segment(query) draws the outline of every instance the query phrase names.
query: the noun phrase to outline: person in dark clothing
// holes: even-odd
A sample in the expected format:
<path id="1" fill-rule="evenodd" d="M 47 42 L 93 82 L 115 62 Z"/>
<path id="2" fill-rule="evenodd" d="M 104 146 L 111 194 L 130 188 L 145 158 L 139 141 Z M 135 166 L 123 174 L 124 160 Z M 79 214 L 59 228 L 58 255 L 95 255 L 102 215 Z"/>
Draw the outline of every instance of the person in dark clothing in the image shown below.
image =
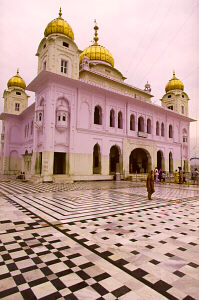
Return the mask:
<path id="1" fill-rule="evenodd" d="M 155 192 L 154 187 L 154 181 L 153 170 L 151 170 L 148 174 L 146 184 L 148 195 L 148 199 L 151 200 L 151 195 Z"/>

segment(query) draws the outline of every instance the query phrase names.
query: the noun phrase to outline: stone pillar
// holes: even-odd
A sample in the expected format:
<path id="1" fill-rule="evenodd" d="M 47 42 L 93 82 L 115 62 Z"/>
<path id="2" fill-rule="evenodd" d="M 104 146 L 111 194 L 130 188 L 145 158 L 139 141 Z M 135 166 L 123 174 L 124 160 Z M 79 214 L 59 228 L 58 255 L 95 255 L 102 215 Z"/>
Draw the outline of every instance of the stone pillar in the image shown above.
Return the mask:
<path id="1" fill-rule="evenodd" d="M 44 151 L 46 152 L 42 152 L 42 172 L 43 182 L 47 182 L 52 181 L 53 171 L 54 154 L 54 152 L 48 152 Z"/>
<path id="2" fill-rule="evenodd" d="M 109 155 L 102 155 L 101 158 L 101 174 L 104 175 L 109 175 Z"/>

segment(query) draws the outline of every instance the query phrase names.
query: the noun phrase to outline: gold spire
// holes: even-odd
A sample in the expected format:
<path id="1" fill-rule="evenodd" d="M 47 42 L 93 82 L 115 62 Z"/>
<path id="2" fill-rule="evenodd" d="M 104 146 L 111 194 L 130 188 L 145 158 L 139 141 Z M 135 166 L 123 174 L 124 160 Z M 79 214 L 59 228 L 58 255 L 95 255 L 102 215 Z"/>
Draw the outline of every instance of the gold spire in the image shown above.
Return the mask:
<path id="1" fill-rule="evenodd" d="M 173 76 L 175 76 L 175 70 L 173 70 Z"/>
<path id="2" fill-rule="evenodd" d="M 80 55 L 80 65 L 82 61 L 82 60 L 85 56 L 89 59 L 108 63 L 109 64 L 113 67 L 114 67 L 114 60 L 112 54 L 104 47 L 98 44 L 98 40 L 99 40 L 98 36 L 98 32 L 97 32 L 99 28 L 97 24 L 96 20 L 94 20 L 95 25 L 94 28 L 95 32 L 93 40 L 93 44 L 84 50 Z"/>
<path id="3" fill-rule="evenodd" d="M 63 19 L 62 18 L 62 13 L 61 8 L 60 6 L 59 14 L 59 18 Z"/>
<path id="4" fill-rule="evenodd" d="M 97 32 L 99 28 L 97 25 L 97 23 L 95 19 L 94 21 L 95 25 L 94 28 L 95 32 L 94 41 L 94 45 L 98 45 L 98 40 L 99 40 L 98 36 L 98 32 Z"/>
<path id="5" fill-rule="evenodd" d="M 16 76 L 19 76 L 19 68 L 17 68 L 17 72 Z"/>

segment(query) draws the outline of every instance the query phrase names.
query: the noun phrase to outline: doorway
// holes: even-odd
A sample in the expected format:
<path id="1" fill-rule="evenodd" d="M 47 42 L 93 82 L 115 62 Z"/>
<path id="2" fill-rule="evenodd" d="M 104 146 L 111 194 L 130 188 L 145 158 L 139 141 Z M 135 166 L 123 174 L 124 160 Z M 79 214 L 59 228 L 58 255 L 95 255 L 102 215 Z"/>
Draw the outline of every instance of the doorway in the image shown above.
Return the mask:
<path id="1" fill-rule="evenodd" d="M 66 172 L 66 153 L 60 152 L 54 152 L 54 163 L 53 174 L 65 174 Z"/>

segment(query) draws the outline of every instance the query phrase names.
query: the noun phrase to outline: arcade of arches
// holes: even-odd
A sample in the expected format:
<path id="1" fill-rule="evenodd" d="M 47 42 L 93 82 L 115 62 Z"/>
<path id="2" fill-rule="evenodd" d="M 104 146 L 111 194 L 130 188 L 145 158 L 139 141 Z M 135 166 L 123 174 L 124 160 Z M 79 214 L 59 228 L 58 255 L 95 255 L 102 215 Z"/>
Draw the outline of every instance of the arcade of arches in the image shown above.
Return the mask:
<path id="1" fill-rule="evenodd" d="M 163 169 L 161 170 L 165 171 L 165 159 L 162 151 L 160 149 L 157 153 L 157 168 L 159 169 Z M 170 173 L 173 172 L 173 158 L 171 150 L 169 153 L 169 171 Z"/>
<path id="2" fill-rule="evenodd" d="M 148 151 L 142 148 L 137 148 L 130 152 L 129 161 L 129 174 L 136 173 L 148 173 L 152 168 L 152 163 L 151 156 Z M 114 144 L 110 149 L 109 156 L 109 174 L 112 175 L 118 172 L 122 172 L 122 159 L 120 147 Z M 54 163 L 53 174 L 66 174 L 66 153 L 58 152 L 54 152 Z M 101 154 L 100 147 L 98 143 L 96 143 L 93 148 L 93 152 L 92 169 L 93 174 L 102 174 L 101 159 Z M 162 151 L 158 149 L 157 154 L 157 168 L 165 171 L 165 159 Z M 173 172 L 173 158 L 171 150 L 169 153 L 169 172 Z M 42 164 L 42 157 L 39 157 L 40 165 L 40 169 Z M 37 173 L 41 174 L 41 170 Z"/>

